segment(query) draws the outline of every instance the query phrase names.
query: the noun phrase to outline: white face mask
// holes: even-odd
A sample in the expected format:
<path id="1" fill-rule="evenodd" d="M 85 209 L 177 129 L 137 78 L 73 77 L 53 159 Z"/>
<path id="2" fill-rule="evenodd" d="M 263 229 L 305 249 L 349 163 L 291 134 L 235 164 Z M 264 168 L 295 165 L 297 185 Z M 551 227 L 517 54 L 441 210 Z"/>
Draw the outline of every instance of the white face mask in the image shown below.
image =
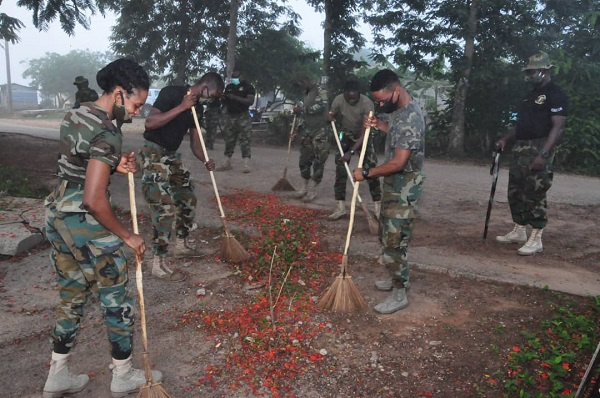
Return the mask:
<path id="1" fill-rule="evenodd" d="M 525 77 L 525 81 L 530 83 L 537 84 L 541 83 L 544 77 L 544 74 L 542 70 L 537 70 L 537 72 L 532 74 L 527 73 Z"/>

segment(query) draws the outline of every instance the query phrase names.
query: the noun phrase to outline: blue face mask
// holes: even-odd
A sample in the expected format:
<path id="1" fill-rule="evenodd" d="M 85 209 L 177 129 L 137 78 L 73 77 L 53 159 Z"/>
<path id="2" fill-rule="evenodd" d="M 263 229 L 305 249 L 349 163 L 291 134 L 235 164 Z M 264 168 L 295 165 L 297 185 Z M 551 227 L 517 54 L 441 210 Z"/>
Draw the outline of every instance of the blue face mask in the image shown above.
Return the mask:
<path id="1" fill-rule="evenodd" d="M 231 81 L 231 83 L 235 85 L 239 85 L 240 83 L 240 79 L 238 78 L 232 78 Z"/>

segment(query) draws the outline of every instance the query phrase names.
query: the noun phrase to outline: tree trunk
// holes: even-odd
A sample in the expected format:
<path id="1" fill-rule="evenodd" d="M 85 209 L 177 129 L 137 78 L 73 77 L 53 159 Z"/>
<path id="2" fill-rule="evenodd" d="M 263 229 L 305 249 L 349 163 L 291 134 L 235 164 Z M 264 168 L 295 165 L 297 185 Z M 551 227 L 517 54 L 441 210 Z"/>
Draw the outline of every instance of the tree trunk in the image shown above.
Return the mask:
<path id="1" fill-rule="evenodd" d="M 188 66 L 187 64 L 189 51 L 188 47 L 189 23 L 190 25 L 189 18 L 181 18 L 181 22 L 179 36 L 177 42 L 178 51 L 173 61 L 173 84 L 181 85 L 186 84 L 188 76 L 187 77 Z M 180 8 L 183 15 L 188 15 L 189 9 L 188 0 L 180 0 Z"/>
<path id="2" fill-rule="evenodd" d="M 226 77 L 231 77 L 235 67 L 235 56 L 237 40 L 237 31 L 238 13 L 240 2 L 243 0 L 231 0 L 230 7 L 230 23 L 227 46 L 226 73 Z"/>
<path id="3" fill-rule="evenodd" d="M 323 76 L 330 77 L 331 53 L 332 31 L 332 27 L 331 16 L 333 7 L 332 4 L 332 0 L 325 0 L 324 3 L 325 16 L 324 27 L 324 33 L 323 56 Z M 329 87 L 324 87 L 322 88 L 326 89 Z"/>
<path id="4" fill-rule="evenodd" d="M 465 40 L 464 63 L 459 81 L 457 82 L 452 115 L 452 121 L 448 149 L 448 153 L 453 156 L 465 156 L 464 142 L 465 134 L 465 106 L 474 52 L 474 46 L 477 24 L 477 13 L 480 0 L 472 0 L 470 4 L 469 15 Z"/>

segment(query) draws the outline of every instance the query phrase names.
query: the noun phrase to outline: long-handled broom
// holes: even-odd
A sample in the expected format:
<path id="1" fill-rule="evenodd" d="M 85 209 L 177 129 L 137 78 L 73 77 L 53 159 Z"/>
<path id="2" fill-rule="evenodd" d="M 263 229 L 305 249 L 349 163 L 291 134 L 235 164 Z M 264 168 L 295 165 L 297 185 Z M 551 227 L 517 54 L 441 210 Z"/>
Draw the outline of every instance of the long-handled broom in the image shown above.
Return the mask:
<path id="1" fill-rule="evenodd" d="M 371 234 L 378 234 L 379 225 L 377 221 L 374 220 L 366 205 L 362 200 L 360 194 L 357 194 L 357 198 L 363 212 L 367 220 Z M 336 142 L 341 156 L 344 156 L 344 154 L 334 121 L 331 121 L 333 132 L 334 137 Z M 343 162 L 349 179 L 354 185 L 359 183 L 353 181 L 353 177 L 347 162 Z"/>
<path id="2" fill-rule="evenodd" d="M 292 137 L 296 122 L 296 115 L 294 115 L 292 123 L 291 128 L 290 134 L 288 142 L 288 149 L 287 153 L 285 166 L 282 177 L 280 178 L 272 188 L 272 191 L 295 191 L 295 189 L 287 179 L 287 173 L 291 149 Z"/>
<path id="3" fill-rule="evenodd" d="M 334 282 L 325 293 L 318 303 L 318 308 L 329 310 L 333 312 L 353 312 L 362 310 L 366 308 L 366 304 L 348 272 L 347 273 L 348 259 L 348 252 L 354 220 L 356 200 L 358 195 L 359 183 L 354 184 L 352 200 L 350 210 L 350 220 L 346 238 L 340 273 Z M 366 128 L 362 147 L 357 167 L 361 168 L 363 164 L 368 140 L 370 133 L 370 128 Z M 371 111 L 369 117 L 373 116 Z"/>
<path id="4" fill-rule="evenodd" d="M 136 283 L 139 299 L 140 314 L 142 334 L 143 362 L 146 381 L 139 391 L 138 398 L 173 398 L 162 386 L 161 383 L 154 380 L 152 375 L 148 348 L 148 344 L 146 326 L 145 307 L 143 290 L 142 267 L 141 259 L 136 254 Z M 137 210 L 135 196 L 133 172 L 128 172 L 130 206 L 133 228 L 133 232 L 138 235 Z"/>
<path id="5" fill-rule="evenodd" d="M 224 229 L 224 235 L 221 243 L 220 254 L 221 258 L 226 261 L 234 263 L 241 262 L 248 260 L 251 256 L 246 251 L 230 232 L 228 226 L 225 216 L 213 171 L 209 171 L 215 195 L 219 209 L 221 221 Z M 197 132 L 201 145 L 205 160 L 208 161 L 208 156 L 207 152 L 201 131 L 195 107 L 191 107 L 192 112 Z"/>

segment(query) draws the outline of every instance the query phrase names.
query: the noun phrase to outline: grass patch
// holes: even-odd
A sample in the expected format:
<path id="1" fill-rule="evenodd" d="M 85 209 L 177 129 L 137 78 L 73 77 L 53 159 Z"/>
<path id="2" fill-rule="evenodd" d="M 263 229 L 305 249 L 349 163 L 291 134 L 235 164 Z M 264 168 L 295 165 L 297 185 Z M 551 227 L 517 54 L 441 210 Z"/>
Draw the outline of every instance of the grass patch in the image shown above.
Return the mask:
<path id="1" fill-rule="evenodd" d="M 31 198 L 43 198 L 48 195 L 50 191 L 43 181 L 32 177 L 28 173 L 17 167 L 0 165 L 0 196 L 26 197 Z"/>

